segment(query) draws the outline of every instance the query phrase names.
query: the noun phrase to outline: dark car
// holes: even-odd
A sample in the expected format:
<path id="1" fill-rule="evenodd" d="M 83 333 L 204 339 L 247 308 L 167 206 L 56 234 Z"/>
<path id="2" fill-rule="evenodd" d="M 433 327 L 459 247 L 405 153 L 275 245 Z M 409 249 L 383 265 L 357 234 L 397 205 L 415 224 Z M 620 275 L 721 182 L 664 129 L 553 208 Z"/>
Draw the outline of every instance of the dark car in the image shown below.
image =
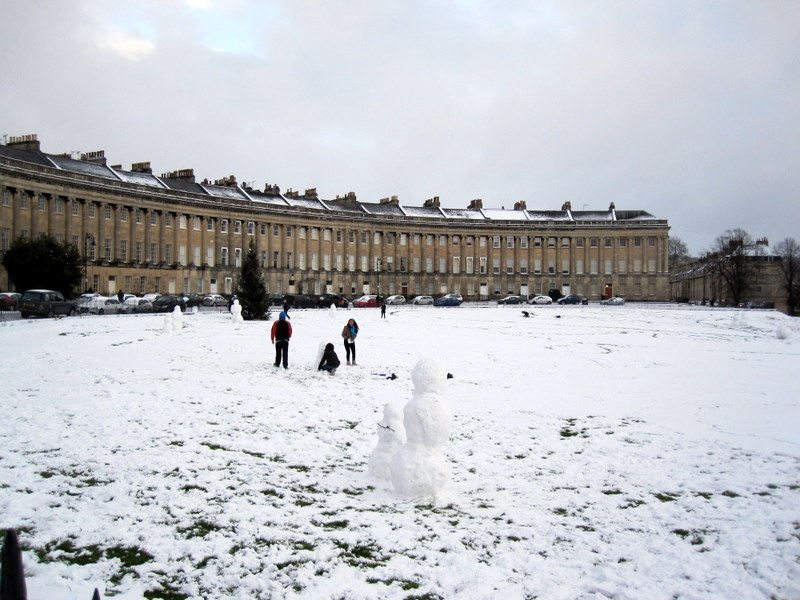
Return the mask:
<path id="1" fill-rule="evenodd" d="M 332 293 L 327 293 L 320 296 L 318 300 L 318 307 L 323 308 L 327 308 L 334 304 L 337 307 L 347 307 L 349 303 L 347 299 L 340 294 Z"/>
<path id="2" fill-rule="evenodd" d="M 497 305 L 512 304 L 521 304 L 525 302 L 525 300 L 522 296 L 516 295 L 511 295 L 503 298 L 497 301 Z"/>
<path id="3" fill-rule="evenodd" d="M 285 301 L 288 301 L 290 308 L 315 308 L 318 306 L 316 297 L 315 299 L 307 295 L 298 294 L 296 295 L 285 295 Z"/>
<path id="4" fill-rule="evenodd" d="M 182 294 L 187 307 L 193 307 L 198 306 L 202 306 L 203 296 L 193 293 Z"/>
<path id="5" fill-rule="evenodd" d="M 15 311 L 18 309 L 19 301 L 21 297 L 21 294 L 14 292 L 7 292 L 3 293 L 0 293 L 0 310 L 7 311 Z"/>
<path id="6" fill-rule="evenodd" d="M 434 301 L 434 306 L 460 306 L 462 302 L 462 297 L 458 294 L 447 294 L 439 298 Z"/>
<path id="7" fill-rule="evenodd" d="M 36 289 L 26 291 L 21 297 L 19 303 L 19 310 L 22 317 L 26 318 L 34 315 L 38 316 L 75 315 L 77 311 L 75 302 L 67 299 L 59 292 L 51 290 Z"/>
<path id="8" fill-rule="evenodd" d="M 270 306 L 282 306 L 286 297 L 282 294 L 276 293 L 269 293 L 268 297 L 268 301 Z"/>
<path id="9" fill-rule="evenodd" d="M 169 312 L 174 311 L 175 306 L 179 306 L 184 313 L 186 309 L 186 303 L 182 296 L 168 295 L 162 295 L 152 302 L 152 312 Z"/>
<path id="10" fill-rule="evenodd" d="M 564 297 L 558 300 L 558 304 L 564 305 L 581 304 L 588 304 L 588 300 L 585 299 L 578 295 L 573 294 Z"/>

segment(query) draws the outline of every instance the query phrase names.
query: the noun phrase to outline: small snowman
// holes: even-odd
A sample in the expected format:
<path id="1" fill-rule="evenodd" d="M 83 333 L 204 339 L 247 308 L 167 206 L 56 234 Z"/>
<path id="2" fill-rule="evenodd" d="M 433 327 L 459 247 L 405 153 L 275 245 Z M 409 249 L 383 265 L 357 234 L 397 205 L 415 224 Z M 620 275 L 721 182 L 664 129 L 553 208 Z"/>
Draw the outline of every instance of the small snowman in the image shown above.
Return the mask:
<path id="1" fill-rule="evenodd" d="M 449 479 L 449 473 L 442 450 L 452 431 L 452 416 L 443 398 L 443 394 L 447 380 L 447 371 L 437 360 L 426 358 L 419 361 L 412 371 L 411 375 L 414 386 L 414 395 L 404 408 L 404 424 L 407 441 L 394 455 L 391 466 L 391 479 L 396 490 L 407 497 L 434 496 L 442 489 Z"/>
<path id="2" fill-rule="evenodd" d="M 183 313 L 181 310 L 180 306 L 176 305 L 172 313 L 172 323 L 174 331 L 178 331 L 182 329 L 184 324 L 183 317 Z"/>
<path id="3" fill-rule="evenodd" d="M 238 299 L 234 299 L 230 310 L 232 317 L 232 323 L 236 324 L 244 322 L 241 313 L 242 313 L 242 308 L 240 304 Z"/>
<path id="4" fill-rule="evenodd" d="M 378 443 L 369 458 L 369 474 L 373 477 L 387 481 L 391 481 L 391 464 L 394 455 L 406 441 L 406 436 L 401 409 L 398 405 L 390 403 L 385 405 L 383 413 L 383 418 L 378 424 L 377 432 L 378 436 Z"/>

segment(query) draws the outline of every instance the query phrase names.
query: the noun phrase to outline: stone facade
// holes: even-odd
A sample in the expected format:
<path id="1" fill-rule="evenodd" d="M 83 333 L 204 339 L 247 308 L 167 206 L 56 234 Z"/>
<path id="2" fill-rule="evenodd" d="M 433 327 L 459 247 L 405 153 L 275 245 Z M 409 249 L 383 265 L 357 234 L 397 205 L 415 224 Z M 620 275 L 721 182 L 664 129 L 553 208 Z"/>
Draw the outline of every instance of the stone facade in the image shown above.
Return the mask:
<path id="1" fill-rule="evenodd" d="M 670 297 L 667 221 L 641 211 L 618 211 L 612 202 L 607 211 L 573 211 L 568 202 L 559 210 L 530 210 L 520 201 L 511 210 L 483 209 L 481 200 L 473 200 L 467 209 L 445 209 L 435 197 L 416 207 L 401 205 L 395 196 L 376 203 L 360 203 L 352 192 L 329 200 L 320 199 L 315 189 L 282 192 L 272 184 L 259 191 L 237 184 L 235 177 L 197 183 L 191 169 L 153 176 L 149 163 L 134 164 L 130 170 L 107 165 L 103 151 L 82 155 L 80 159 L 42 153 L 36 136 L 24 136 L 0 148 L 0 253 L 17 237 L 47 234 L 76 245 L 87 262 L 84 286 L 109 295 L 120 289 L 133 293 L 230 293 L 235 289 L 238 267 L 252 242 L 260 259 L 269 292 L 316 294 L 335 291 L 350 297 L 364 293 L 419 295 L 461 293 L 466 300 L 492 299 L 509 294 L 535 295 L 552 289 L 596 299 L 617 294 L 633 301 L 667 301 Z M 0 268 L 0 289 L 9 288 L 7 274 Z"/>
<path id="2" fill-rule="evenodd" d="M 718 268 L 721 257 L 713 253 L 703 258 L 686 265 L 671 276 L 671 286 L 673 299 L 694 304 L 718 306 L 732 306 L 733 300 L 730 291 Z M 752 267 L 752 278 L 749 283 L 744 303 L 749 306 L 751 302 L 760 307 L 773 308 L 789 314 L 787 295 L 783 285 L 783 277 L 780 258 L 770 251 L 766 240 L 759 240 L 764 249 L 763 253 L 749 257 Z"/>

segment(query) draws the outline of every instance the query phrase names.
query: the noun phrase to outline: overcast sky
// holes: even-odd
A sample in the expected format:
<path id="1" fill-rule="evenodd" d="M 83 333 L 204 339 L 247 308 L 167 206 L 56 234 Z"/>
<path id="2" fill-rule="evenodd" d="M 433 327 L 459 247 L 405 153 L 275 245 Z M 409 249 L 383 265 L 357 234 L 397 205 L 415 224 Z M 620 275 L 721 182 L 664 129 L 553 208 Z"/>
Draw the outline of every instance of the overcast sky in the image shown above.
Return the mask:
<path id="1" fill-rule="evenodd" d="M 0 0 L 0 135 L 38 134 L 46 153 L 105 150 L 110 165 L 150 161 L 156 174 L 192 167 L 199 181 L 233 175 L 259 189 L 267 183 L 302 191 L 314 187 L 324 199 L 354 191 L 362 202 L 397 194 L 402 204 L 417 205 L 436 195 L 445 207 L 466 207 L 472 198 L 482 198 L 486 207 L 509 208 L 522 199 L 533 209 L 559 209 L 566 200 L 576 209 L 640 209 L 669 220 L 672 234 L 684 239 L 693 254 L 706 250 L 725 229 L 743 228 L 755 237 L 800 239 L 800 2 L 761 0 L 611 1 L 385 0 L 136 0 Z"/>

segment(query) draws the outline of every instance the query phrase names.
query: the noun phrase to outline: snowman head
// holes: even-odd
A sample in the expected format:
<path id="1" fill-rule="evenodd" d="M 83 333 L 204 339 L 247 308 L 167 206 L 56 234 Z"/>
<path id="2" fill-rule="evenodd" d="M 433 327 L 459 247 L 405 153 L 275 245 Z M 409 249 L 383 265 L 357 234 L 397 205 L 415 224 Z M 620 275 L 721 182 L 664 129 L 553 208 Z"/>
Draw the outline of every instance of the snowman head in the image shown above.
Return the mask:
<path id="1" fill-rule="evenodd" d="M 411 373 L 412 380 L 417 393 L 431 392 L 438 393 L 443 391 L 445 387 L 447 376 L 447 372 L 444 366 L 437 360 L 433 358 L 427 357 L 422 359 L 416 364 Z"/>

